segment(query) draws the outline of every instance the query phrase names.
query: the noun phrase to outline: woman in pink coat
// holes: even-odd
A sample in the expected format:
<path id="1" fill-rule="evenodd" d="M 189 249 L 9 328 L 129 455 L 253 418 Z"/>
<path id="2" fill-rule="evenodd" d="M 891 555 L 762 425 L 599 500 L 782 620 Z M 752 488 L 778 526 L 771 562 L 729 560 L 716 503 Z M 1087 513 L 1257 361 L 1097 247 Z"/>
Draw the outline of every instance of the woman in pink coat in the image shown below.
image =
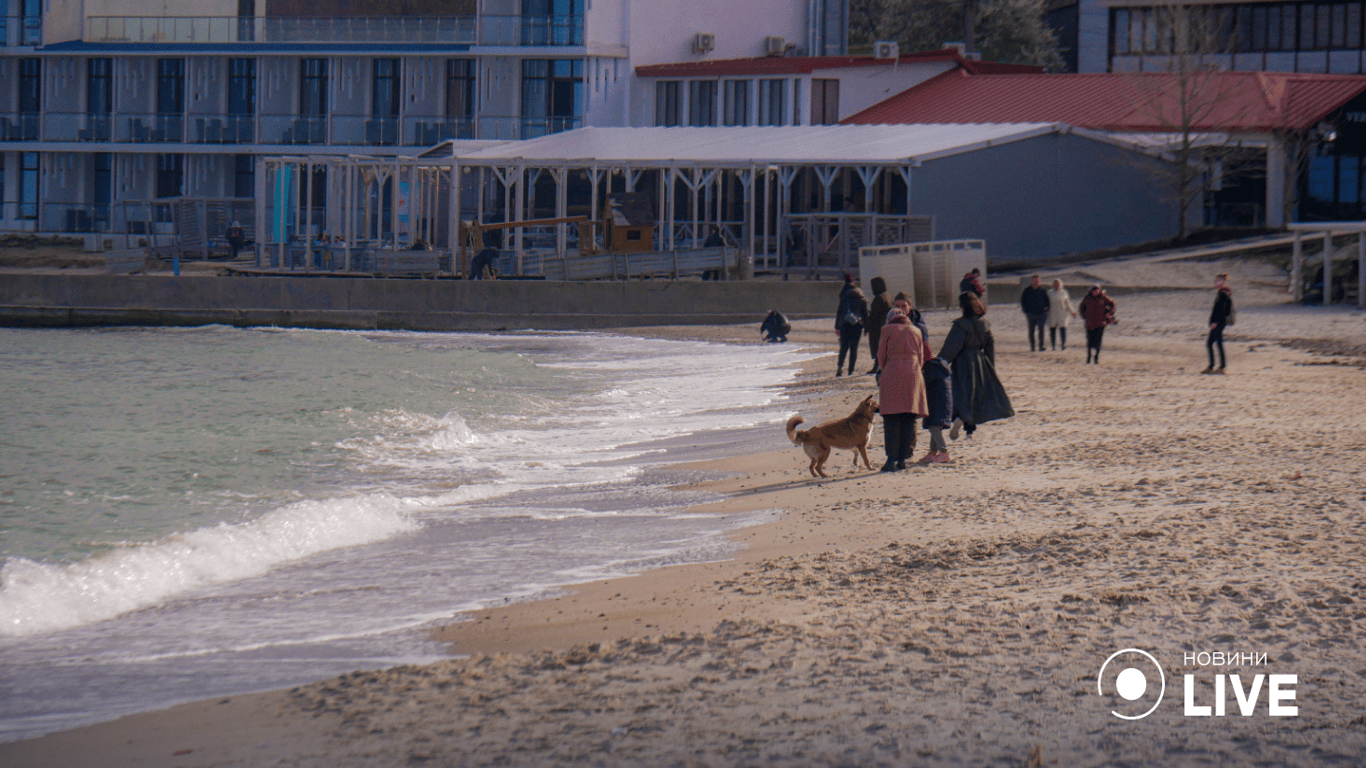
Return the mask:
<path id="1" fill-rule="evenodd" d="M 913 455 L 916 438 L 916 417 L 928 415 L 928 406 L 922 370 L 924 362 L 932 357 L 930 347 L 922 334 L 902 311 L 894 309 L 889 312 L 880 338 L 877 361 L 881 373 L 879 377 L 879 409 L 884 421 L 884 442 L 887 460 L 881 471 L 886 472 L 905 468 L 905 463 Z"/>

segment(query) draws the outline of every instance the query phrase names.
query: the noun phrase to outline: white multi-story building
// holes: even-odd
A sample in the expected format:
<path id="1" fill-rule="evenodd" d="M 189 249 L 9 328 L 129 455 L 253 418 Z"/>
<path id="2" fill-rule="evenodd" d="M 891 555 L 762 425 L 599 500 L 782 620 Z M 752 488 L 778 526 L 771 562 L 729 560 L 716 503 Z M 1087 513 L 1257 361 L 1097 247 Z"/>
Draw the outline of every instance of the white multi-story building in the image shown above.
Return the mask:
<path id="1" fill-rule="evenodd" d="M 143 233 L 165 219 L 166 201 L 182 198 L 226 200 L 252 198 L 260 155 L 319 154 L 412 155 L 444 140 L 477 141 L 531 138 L 577 127 L 654 124 L 655 79 L 635 76 L 636 67 L 666 63 L 781 55 L 837 55 L 846 53 L 847 0 L 692 0 L 686 3 L 617 0 L 184 0 L 171 4 L 134 0 L 9 0 L 0 41 L 0 231 Z M 314 179 L 320 196 L 327 185 Z"/>

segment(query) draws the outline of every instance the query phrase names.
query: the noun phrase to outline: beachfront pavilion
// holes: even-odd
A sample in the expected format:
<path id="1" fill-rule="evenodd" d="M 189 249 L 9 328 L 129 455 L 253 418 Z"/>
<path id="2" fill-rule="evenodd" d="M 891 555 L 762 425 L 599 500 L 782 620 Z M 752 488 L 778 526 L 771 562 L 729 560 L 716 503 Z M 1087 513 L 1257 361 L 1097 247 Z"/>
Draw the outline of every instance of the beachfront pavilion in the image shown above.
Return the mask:
<path id="1" fill-rule="evenodd" d="M 284 255 L 304 232 L 339 234 L 346 244 L 335 260 L 351 266 L 359 253 L 407 249 L 418 237 L 450 256 L 448 270 L 461 272 L 469 255 L 449 222 L 488 223 L 584 217 L 598 223 L 615 195 L 635 192 L 653 214 L 653 249 L 663 251 L 700 247 L 715 226 L 732 245 L 751 255 L 754 270 L 815 278 L 857 271 L 858 247 L 942 239 L 984 239 L 991 260 L 1035 257 L 1165 237 L 1175 233 L 1176 209 L 1161 193 L 1169 160 L 1134 143 L 1057 123 L 760 127 L 583 128 L 530 140 L 471 147 L 450 141 L 416 158 L 336 157 L 277 157 L 265 159 L 258 183 L 258 221 L 269 222 L 259 253 Z M 569 257 L 578 252 L 582 228 L 574 221 L 510 228 L 501 243 L 519 274 L 536 274 L 544 256 Z"/>

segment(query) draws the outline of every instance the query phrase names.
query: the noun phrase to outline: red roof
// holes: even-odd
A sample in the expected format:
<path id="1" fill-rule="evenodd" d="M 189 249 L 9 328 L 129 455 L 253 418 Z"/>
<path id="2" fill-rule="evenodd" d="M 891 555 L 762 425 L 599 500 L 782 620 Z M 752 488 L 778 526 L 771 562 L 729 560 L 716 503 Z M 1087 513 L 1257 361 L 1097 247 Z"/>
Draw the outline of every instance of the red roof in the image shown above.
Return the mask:
<path id="1" fill-rule="evenodd" d="M 813 71 L 864 66 L 890 66 L 899 63 L 948 62 L 978 74 L 1031 73 L 1042 72 L 1040 67 L 975 61 L 964 58 L 956 49 L 947 48 L 902 55 L 895 60 L 868 56 L 777 56 L 683 62 L 638 66 L 635 74 L 644 77 L 706 77 L 751 75 L 809 74 Z"/>
<path id="2" fill-rule="evenodd" d="M 1079 127 L 1120 132 L 1174 132 L 1189 121 L 1191 129 L 1205 131 L 1244 131 L 1303 130 L 1312 126 L 1366 90 L 1366 76 L 1244 72 L 1202 72 L 1185 77 L 1185 91 L 1195 95 L 1182 100 L 1182 78 L 1172 73 L 1116 74 L 977 74 L 952 69 L 840 121 L 845 124 L 994 123 L 1060 122 Z M 1188 120 L 1182 121 L 1180 105 L 1186 103 Z"/>

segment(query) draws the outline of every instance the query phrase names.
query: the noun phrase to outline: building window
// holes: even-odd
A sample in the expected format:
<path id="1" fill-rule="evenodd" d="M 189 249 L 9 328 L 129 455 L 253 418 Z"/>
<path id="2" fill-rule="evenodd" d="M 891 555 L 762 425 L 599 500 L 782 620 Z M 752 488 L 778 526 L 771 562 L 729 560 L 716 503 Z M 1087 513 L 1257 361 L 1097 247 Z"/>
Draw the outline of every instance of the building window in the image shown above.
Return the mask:
<path id="1" fill-rule="evenodd" d="M 238 0 L 238 42 L 249 42 L 256 40 L 255 29 L 255 0 Z"/>
<path id="2" fill-rule="evenodd" d="M 784 79 L 761 79 L 759 83 L 759 97 L 758 124 L 766 126 L 777 126 L 785 124 L 786 86 L 788 82 Z"/>
<path id="3" fill-rule="evenodd" d="M 1110 10 L 1111 55 L 1169 54 L 1180 47 L 1196 52 L 1214 53 L 1318 51 L 1327 50 L 1357 51 L 1361 49 L 1363 38 L 1363 3 L 1277 3 L 1164 6 L 1118 8 Z M 1190 30 L 1191 39 L 1183 46 L 1178 46 L 1177 34 L 1180 29 Z"/>
<path id="4" fill-rule="evenodd" d="M 181 58 L 162 58 L 157 60 L 157 113 L 151 140 L 161 142 L 178 142 L 182 141 L 185 106 L 185 60 Z"/>
<path id="5" fill-rule="evenodd" d="M 689 81 L 689 125 L 696 126 L 715 126 L 717 122 L 717 81 L 711 80 Z"/>
<path id="6" fill-rule="evenodd" d="M 299 112 L 300 116 L 321 117 L 327 114 L 328 73 L 327 58 L 307 58 L 300 61 L 300 87 Z"/>
<path id="7" fill-rule="evenodd" d="M 183 194 L 183 154 L 159 154 L 157 158 L 156 195 L 158 199 L 163 198 L 178 197 Z"/>
<path id="8" fill-rule="evenodd" d="M 29 114 L 38 114 L 41 109 L 41 75 L 42 63 L 40 58 L 24 58 L 19 61 L 18 112 Z"/>
<path id="9" fill-rule="evenodd" d="M 157 86 L 157 111 L 159 115 L 183 115 L 185 100 L 185 60 L 181 58 L 161 58 L 157 64 L 158 75 Z"/>
<path id="10" fill-rule="evenodd" d="M 476 61 L 472 59 L 448 59 L 447 64 L 447 77 L 445 115 L 448 122 L 463 124 L 471 120 L 475 114 Z"/>
<path id="11" fill-rule="evenodd" d="M 109 115 L 112 111 L 112 58 L 92 58 L 87 60 L 87 112 L 92 115 Z"/>
<path id="12" fill-rule="evenodd" d="M 40 154 L 36 152 L 21 152 L 20 184 L 20 201 L 18 213 L 18 219 L 36 219 L 38 215 Z"/>
<path id="13" fill-rule="evenodd" d="M 584 0 L 522 0 L 522 45 L 583 45 L 583 29 Z"/>
<path id="14" fill-rule="evenodd" d="M 234 155 L 234 197 L 241 198 L 255 198 L 255 171 L 254 156 L 249 154 Z"/>
<path id="15" fill-rule="evenodd" d="M 401 95 L 401 63 L 399 59 L 386 58 L 373 60 L 372 116 L 376 118 L 395 118 L 399 115 Z"/>
<path id="16" fill-rule="evenodd" d="M 254 58 L 234 58 L 229 60 L 228 99 L 227 106 L 229 115 L 254 115 L 256 104 L 256 73 L 257 63 Z"/>
<path id="17" fill-rule="evenodd" d="M 656 81 L 656 114 L 655 125 L 669 127 L 681 125 L 683 112 L 681 83 L 677 81 Z"/>
<path id="18" fill-rule="evenodd" d="M 839 122 L 839 89 L 840 81 L 836 79 L 812 79 L 810 125 L 831 125 Z"/>
<path id="19" fill-rule="evenodd" d="M 582 120 L 584 101 L 584 63 L 582 59 L 523 60 L 522 99 L 522 138 L 530 138 L 576 128 Z"/>
<path id="20" fill-rule="evenodd" d="M 802 80 L 794 80 L 792 83 L 792 96 L 791 100 L 792 108 L 792 125 L 801 125 L 802 120 L 802 116 L 800 112 Z"/>
<path id="21" fill-rule="evenodd" d="M 749 124 L 749 81 L 741 80 L 729 80 L 724 83 L 724 111 L 723 120 L 725 126 L 741 126 Z"/>
<path id="22" fill-rule="evenodd" d="M 93 220 L 99 224 L 95 231 L 106 231 L 109 219 L 109 209 L 112 199 L 112 174 L 113 162 L 111 153 L 93 153 L 92 158 L 92 180 L 91 199 Z"/>
<path id="23" fill-rule="evenodd" d="M 23 12 L 20 45 L 42 45 L 42 0 L 22 0 L 22 8 Z"/>

